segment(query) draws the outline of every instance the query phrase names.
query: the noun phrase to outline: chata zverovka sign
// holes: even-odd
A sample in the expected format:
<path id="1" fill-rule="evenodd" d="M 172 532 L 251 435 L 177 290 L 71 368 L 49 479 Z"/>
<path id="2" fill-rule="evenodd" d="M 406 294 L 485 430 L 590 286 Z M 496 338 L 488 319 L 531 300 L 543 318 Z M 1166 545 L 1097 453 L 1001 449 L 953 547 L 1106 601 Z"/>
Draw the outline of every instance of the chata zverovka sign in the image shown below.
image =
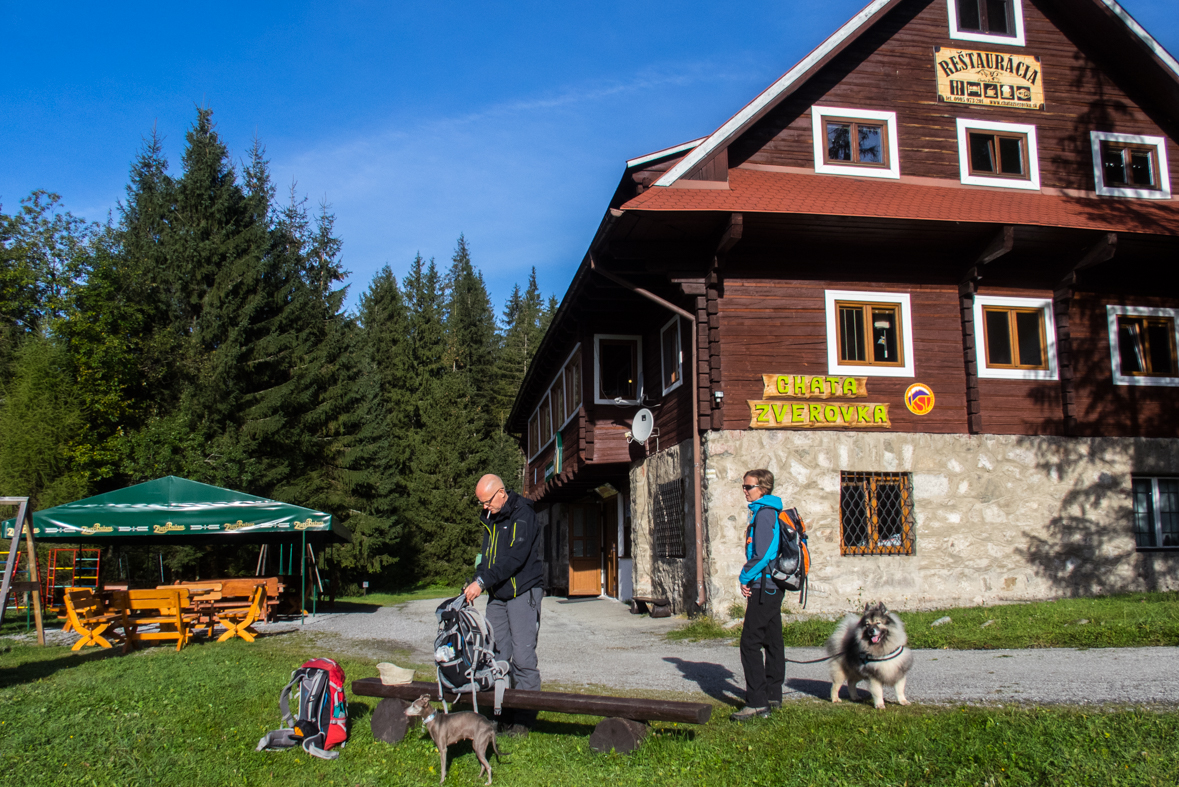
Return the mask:
<path id="1" fill-rule="evenodd" d="M 891 428 L 887 404 L 858 401 L 868 396 L 867 378 L 830 376 L 765 374 L 763 378 L 763 400 L 747 400 L 751 411 L 750 427 L 756 429 L 797 428 Z M 784 399 L 803 399 L 811 401 L 781 401 Z"/>
<path id="2" fill-rule="evenodd" d="M 1037 56 L 1014 54 L 1004 54 L 968 49 L 952 49 L 935 47 L 935 60 L 938 100 L 946 103 L 969 104 L 1035 110 L 1043 109 L 1045 103 L 1041 62 Z"/>

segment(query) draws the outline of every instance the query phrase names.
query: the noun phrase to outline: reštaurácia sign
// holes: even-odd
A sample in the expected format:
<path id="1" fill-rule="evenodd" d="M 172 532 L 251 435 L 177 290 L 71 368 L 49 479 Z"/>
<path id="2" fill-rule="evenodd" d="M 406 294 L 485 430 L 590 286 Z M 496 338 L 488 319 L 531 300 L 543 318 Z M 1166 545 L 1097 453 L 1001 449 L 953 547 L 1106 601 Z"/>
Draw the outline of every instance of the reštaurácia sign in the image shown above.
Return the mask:
<path id="1" fill-rule="evenodd" d="M 1041 62 L 1037 56 L 1005 54 L 967 50 L 952 50 L 935 47 L 935 62 L 938 100 L 944 102 L 1036 110 L 1043 109 L 1045 103 Z"/>

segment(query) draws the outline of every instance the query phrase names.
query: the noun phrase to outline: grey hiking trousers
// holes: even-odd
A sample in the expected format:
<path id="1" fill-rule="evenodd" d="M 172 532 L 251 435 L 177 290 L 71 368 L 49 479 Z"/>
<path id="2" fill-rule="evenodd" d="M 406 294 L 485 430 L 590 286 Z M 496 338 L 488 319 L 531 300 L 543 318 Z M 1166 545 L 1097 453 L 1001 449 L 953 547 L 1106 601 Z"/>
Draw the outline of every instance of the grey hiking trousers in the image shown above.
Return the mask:
<path id="1" fill-rule="evenodd" d="M 486 618 L 493 628 L 495 637 L 495 653 L 497 659 L 507 661 L 510 665 L 511 688 L 538 691 L 542 688 L 536 651 L 540 622 L 543 588 L 537 587 L 517 597 L 507 600 L 489 599 L 486 608 Z"/>

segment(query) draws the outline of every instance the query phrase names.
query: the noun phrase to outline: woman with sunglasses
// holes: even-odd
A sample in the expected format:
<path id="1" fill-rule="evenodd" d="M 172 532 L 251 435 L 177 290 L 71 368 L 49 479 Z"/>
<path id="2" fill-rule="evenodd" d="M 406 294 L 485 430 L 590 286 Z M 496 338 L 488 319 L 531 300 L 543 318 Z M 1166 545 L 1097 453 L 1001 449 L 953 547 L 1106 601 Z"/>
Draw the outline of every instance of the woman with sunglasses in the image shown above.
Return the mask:
<path id="1" fill-rule="evenodd" d="M 778 551 L 778 515 L 783 507 L 782 501 L 771 493 L 774 487 L 774 476 L 768 469 L 754 469 L 744 475 L 742 487 L 750 512 L 750 522 L 746 537 L 746 561 L 739 578 L 741 591 L 747 603 L 740 645 L 740 655 L 746 683 L 746 706 L 730 716 L 733 722 L 769 716 L 771 709 L 781 706 L 785 667 L 781 612 L 783 592 L 770 575 L 770 563 Z"/>

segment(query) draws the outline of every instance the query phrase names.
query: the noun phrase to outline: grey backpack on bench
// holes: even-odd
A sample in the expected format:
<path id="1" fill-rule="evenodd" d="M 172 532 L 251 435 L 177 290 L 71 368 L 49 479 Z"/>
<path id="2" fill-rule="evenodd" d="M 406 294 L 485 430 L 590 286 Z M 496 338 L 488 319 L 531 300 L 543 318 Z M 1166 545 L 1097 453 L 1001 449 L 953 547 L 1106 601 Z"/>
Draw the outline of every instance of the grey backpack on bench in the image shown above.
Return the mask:
<path id="1" fill-rule="evenodd" d="M 439 627 L 435 642 L 435 656 L 440 700 L 446 709 L 444 688 L 454 693 L 470 693 L 473 707 L 478 710 L 476 694 L 480 692 L 495 691 L 494 714 L 500 714 L 504 690 L 509 686 L 509 666 L 507 662 L 494 660 L 494 633 L 491 624 L 461 594 L 439 606 L 436 611 Z"/>

